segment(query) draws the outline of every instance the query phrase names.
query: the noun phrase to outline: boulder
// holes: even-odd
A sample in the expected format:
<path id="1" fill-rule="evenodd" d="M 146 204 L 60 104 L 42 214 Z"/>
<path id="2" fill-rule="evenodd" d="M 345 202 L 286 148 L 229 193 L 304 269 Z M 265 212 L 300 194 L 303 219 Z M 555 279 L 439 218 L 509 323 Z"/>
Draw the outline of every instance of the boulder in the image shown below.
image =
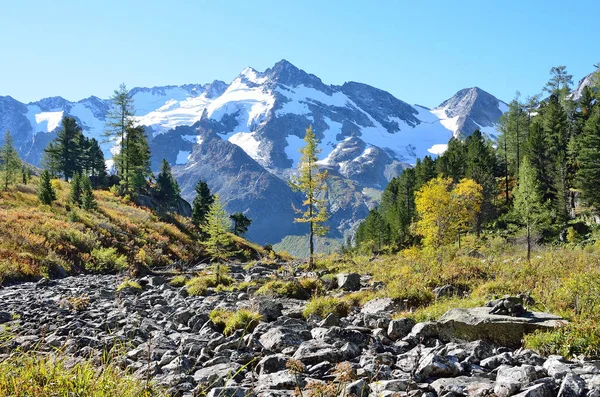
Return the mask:
<path id="1" fill-rule="evenodd" d="M 306 331 L 300 331 L 285 327 L 276 327 L 269 330 L 259 337 L 259 342 L 267 349 L 276 352 L 280 352 L 284 349 L 289 347 L 298 346 L 303 342 L 311 338 L 310 332 Z"/>
<path id="2" fill-rule="evenodd" d="M 560 387 L 557 397 L 581 397 L 583 394 L 586 387 L 586 383 L 579 375 L 570 373 L 566 375 Z"/>
<path id="3" fill-rule="evenodd" d="M 541 383 L 531 387 L 520 393 L 515 395 L 515 397 L 554 397 L 554 393 L 552 387 L 545 383 Z"/>
<path id="4" fill-rule="evenodd" d="M 556 315 L 540 312 L 530 312 L 518 317 L 490 314 L 487 306 L 468 309 L 452 309 L 442 316 L 438 322 L 439 337 L 444 341 L 465 341 L 484 340 L 504 346 L 518 348 L 524 335 L 538 330 L 550 330 L 560 325 L 564 320 Z"/>
<path id="5" fill-rule="evenodd" d="M 396 308 L 396 306 L 391 298 L 378 298 L 366 302 L 362 309 L 361 308 L 361 313 L 366 314 L 370 314 L 389 313 L 393 312 Z"/>
<path id="6" fill-rule="evenodd" d="M 360 290 L 361 286 L 361 279 L 359 274 L 353 273 L 342 273 L 337 275 L 337 280 L 338 288 L 347 291 L 356 291 Z"/>
<path id="7" fill-rule="evenodd" d="M 253 397 L 255 394 L 249 388 L 237 387 L 215 387 L 209 391 L 206 397 Z"/>
<path id="8" fill-rule="evenodd" d="M 309 340 L 301 344 L 293 355 L 293 358 L 298 360 L 307 365 L 314 365 L 326 361 L 333 363 L 337 363 L 344 360 L 345 354 L 342 349 L 336 348 L 330 344 L 322 340 Z"/>
<path id="9" fill-rule="evenodd" d="M 242 367 L 236 363 L 222 363 L 197 370 L 193 376 L 195 382 L 202 383 L 207 383 L 216 386 L 221 386 L 229 379 L 239 379 L 242 377 L 239 372 Z"/>
<path id="10" fill-rule="evenodd" d="M 497 374 L 496 381 L 500 383 L 514 383 L 518 384 L 522 387 L 527 386 L 538 378 L 537 373 L 535 367 L 528 365 L 523 365 L 519 367 L 512 367 L 505 365 L 503 365 L 498 368 Z"/>
<path id="11" fill-rule="evenodd" d="M 390 339 L 394 341 L 402 338 L 408 335 L 411 331 L 415 324 L 415 321 L 409 318 L 400 318 L 402 319 L 391 320 L 387 328 L 387 334 Z"/>
<path id="12" fill-rule="evenodd" d="M 494 388 L 494 382 L 486 378 L 475 376 L 461 376 L 453 378 L 440 378 L 431 383 L 431 387 L 435 390 L 438 395 L 444 395 L 452 392 L 463 395 L 475 396 L 476 395 L 490 395 Z"/>

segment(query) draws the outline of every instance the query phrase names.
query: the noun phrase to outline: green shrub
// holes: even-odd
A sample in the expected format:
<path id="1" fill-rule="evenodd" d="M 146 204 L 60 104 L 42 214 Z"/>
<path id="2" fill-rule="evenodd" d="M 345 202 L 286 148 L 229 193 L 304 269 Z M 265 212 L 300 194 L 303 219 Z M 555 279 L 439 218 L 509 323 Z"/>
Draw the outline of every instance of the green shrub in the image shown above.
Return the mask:
<path id="1" fill-rule="evenodd" d="M 124 280 L 117 288 L 117 292 L 121 291 L 125 289 L 130 289 L 137 292 L 141 292 L 142 288 L 140 284 L 132 280 Z"/>
<path id="2" fill-rule="evenodd" d="M 330 314 L 335 313 L 341 317 L 345 317 L 348 314 L 349 308 L 347 303 L 337 298 L 330 296 L 318 296 L 310 299 L 307 303 L 302 315 L 306 318 L 313 314 L 324 318 Z"/>
<path id="3" fill-rule="evenodd" d="M 301 288 L 311 293 L 320 293 L 323 291 L 323 287 L 322 282 L 318 278 L 308 277 L 304 277 L 299 279 L 299 283 Z"/>
<path id="4" fill-rule="evenodd" d="M 209 314 L 209 319 L 218 327 L 222 329 L 225 335 L 229 335 L 234 334 L 235 330 L 242 329 L 248 332 L 252 332 L 259 322 L 263 320 L 262 314 L 246 309 L 240 309 L 234 312 L 218 308 L 213 310 Z"/>
<path id="5" fill-rule="evenodd" d="M 180 275 L 173 277 L 169 284 L 174 287 L 181 287 L 185 285 L 188 280 L 189 279 L 185 276 L 183 275 Z"/>
<path id="6" fill-rule="evenodd" d="M 108 273 L 127 269 L 128 268 L 126 257 L 118 254 L 116 248 L 96 248 L 92 250 L 91 255 L 93 259 L 93 262 L 87 264 L 86 268 L 91 271 L 101 273 Z"/>
<path id="7" fill-rule="evenodd" d="M 569 358 L 583 355 L 586 358 L 596 360 L 600 358 L 600 325 L 594 320 L 585 320 L 580 322 L 569 323 L 552 331 L 537 331 L 524 337 L 524 345 L 525 347 L 536 351 L 543 355 L 557 354 Z"/>
<path id="8" fill-rule="evenodd" d="M 234 281 L 229 275 L 225 274 L 219 274 L 217 283 L 217 276 L 219 273 L 213 274 L 204 274 L 190 279 L 185 283 L 187 290 L 190 295 L 199 296 L 203 296 L 208 292 L 208 288 L 212 288 L 222 286 L 227 286 L 232 285 Z"/>
<path id="9" fill-rule="evenodd" d="M 262 295 L 294 298 L 301 299 L 308 297 L 309 295 L 301 286 L 299 282 L 295 280 L 287 281 L 277 280 L 273 280 L 266 283 L 259 288 L 256 293 L 258 295 Z"/>

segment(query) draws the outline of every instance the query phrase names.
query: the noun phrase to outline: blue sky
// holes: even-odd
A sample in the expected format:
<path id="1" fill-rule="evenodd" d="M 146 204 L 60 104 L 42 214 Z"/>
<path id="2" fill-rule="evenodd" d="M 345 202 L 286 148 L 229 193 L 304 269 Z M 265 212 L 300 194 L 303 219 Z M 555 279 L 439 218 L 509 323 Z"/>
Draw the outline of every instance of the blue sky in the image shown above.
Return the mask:
<path id="1" fill-rule="evenodd" d="M 247 65 L 262 71 L 283 58 L 330 84 L 358 81 L 383 89 L 408 102 L 434 107 L 463 87 L 478 86 L 508 102 L 518 89 L 524 96 L 538 93 L 547 80 L 550 67 L 564 64 L 577 80 L 593 70 L 593 64 L 600 62 L 600 2 L 591 0 L 572 2 L 548 0 L 498 1 L 465 0 L 451 1 L 336 1 L 285 1 L 117 0 L 92 1 L 82 0 L 30 0 L 3 2 L 0 14 L 0 95 L 8 95 L 25 102 L 56 95 L 75 101 L 91 95 L 106 97 L 123 81 L 128 87 L 209 82 L 218 79 L 230 82 Z"/>

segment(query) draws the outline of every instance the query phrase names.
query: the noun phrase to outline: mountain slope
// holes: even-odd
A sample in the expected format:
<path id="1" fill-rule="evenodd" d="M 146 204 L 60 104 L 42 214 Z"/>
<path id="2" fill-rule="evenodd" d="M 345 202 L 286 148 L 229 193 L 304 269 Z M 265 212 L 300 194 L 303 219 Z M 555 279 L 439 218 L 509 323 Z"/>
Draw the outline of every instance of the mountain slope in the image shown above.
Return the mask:
<path id="1" fill-rule="evenodd" d="M 294 225 L 291 204 L 299 205 L 301 199 L 288 188 L 287 181 L 297 165 L 306 127 L 312 124 L 320 143 L 319 165 L 330 172 L 328 199 L 332 216 L 329 224 L 332 236 L 340 237 L 351 230 L 376 202 L 378 195 L 391 178 L 423 156 L 441 154 L 451 136 L 466 136 L 479 127 L 492 137 L 496 136 L 493 124 L 506 108 L 505 104 L 479 88 L 464 89 L 433 110 L 407 103 L 380 89 L 356 82 L 347 82 L 340 86 L 324 84 L 319 78 L 283 60 L 263 72 L 247 67 L 230 84 L 220 81 L 204 84 L 131 89 L 137 123 L 146 127 L 153 155 L 153 168 L 157 169 L 163 157 L 173 165 L 185 198 L 193 200 L 195 183 L 201 179 L 207 181 L 212 190 L 219 193 L 227 204 L 227 210 L 244 212 L 255 220 L 249 231 L 250 238 L 262 243 L 274 243 L 291 233 L 303 233 L 305 225 Z M 25 105 L 9 97 L 0 97 L 0 129 L 11 129 L 22 156 L 37 166 L 41 162 L 44 147 L 53 138 L 63 116 L 68 114 L 75 117 L 83 127 L 85 134 L 101 141 L 110 102 L 96 97 L 71 102 L 59 97 L 48 98 Z M 106 142 L 101 145 L 108 160 L 112 155 L 114 142 Z"/>

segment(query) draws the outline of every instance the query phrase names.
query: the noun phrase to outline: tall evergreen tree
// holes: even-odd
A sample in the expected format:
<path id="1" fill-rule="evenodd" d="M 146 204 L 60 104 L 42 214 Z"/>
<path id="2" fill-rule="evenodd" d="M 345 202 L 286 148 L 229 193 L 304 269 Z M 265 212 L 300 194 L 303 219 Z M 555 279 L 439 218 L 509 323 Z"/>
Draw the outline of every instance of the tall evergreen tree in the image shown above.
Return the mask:
<path id="1" fill-rule="evenodd" d="M 232 230 L 236 236 L 244 236 L 252 222 L 252 220 L 244 215 L 242 212 L 237 212 L 229 216 L 233 222 L 233 226 Z"/>
<path id="2" fill-rule="evenodd" d="M 519 92 L 517 96 L 510 102 L 508 111 L 503 114 L 498 123 L 498 127 L 501 133 L 498 146 L 501 156 L 503 156 L 507 167 L 506 174 L 518 175 L 521 160 L 527 150 L 526 146 L 528 137 L 529 125 L 529 117 L 528 112 L 524 109 L 526 105 L 519 102 Z"/>
<path id="3" fill-rule="evenodd" d="M 527 248 L 527 260 L 530 261 L 531 245 L 531 235 L 532 231 L 542 220 L 542 216 L 544 208 L 542 195 L 540 194 L 538 180 L 535 170 L 532 166 L 527 157 L 524 157 L 518 181 L 518 186 L 515 192 L 514 210 L 520 219 L 526 226 Z"/>
<path id="4" fill-rule="evenodd" d="M 5 191 L 7 190 L 10 184 L 15 183 L 18 177 L 22 164 L 18 153 L 14 147 L 10 131 L 6 131 L 3 139 L 3 143 L 0 149 L 0 171 L 2 171 L 2 183 Z"/>
<path id="5" fill-rule="evenodd" d="M 125 169 L 122 174 L 125 178 L 122 182 L 124 192 L 129 193 L 139 193 L 146 185 L 146 179 L 152 175 L 150 167 L 151 154 L 150 150 L 143 126 L 136 126 L 128 129 L 126 133 L 127 143 L 122 154 L 124 158 Z"/>
<path id="6" fill-rule="evenodd" d="M 57 134 L 57 138 L 49 145 L 45 148 L 45 154 L 47 157 L 47 165 L 54 171 L 63 175 L 66 182 L 75 174 L 82 171 L 82 159 L 85 153 L 82 151 L 86 150 L 80 146 L 84 140 L 81 128 L 73 117 L 65 116 L 62 120 L 62 127 Z"/>
<path id="7" fill-rule="evenodd" d="M 211 193 L 207 183 L 203 181 L 199 181 L 195 187 L 196 195 L 193 201 L 192 208 L 192 223 L 198 227 L 205 224 L 207 215 L 211 204 L 214 202 L 214 197 Z"/>
<path id="8" fill-rule="evenodd" d="M 436 162 L 432 158 L 428 155 L 423 158 L 423 160 L 417 159 L 415 169 L 416 186 L 416 190 L 420 189 L 424 185 L 428 182 L 433 179 L 437 176 L 436 167 Z"/>
<path id="9" fill-rule="evenodd" d="M 495 157 L 492 146 L 484 138 L 480 131 L 476 130 L 471 136 L 467 137 L 465 143 L 467 152 L 466 159 L 466 177 L 473 180 L 482 187 L 482 193 L 483 199 L 480 212 L 478 212 L 476 219 L 475 228 L 478 235 L 481 231 L 482 226 L 495 217 L 495 198 L 497 194 L 496 181 L 493 172 L 496 166 Z"/>
<path id="10" fill-rule="evenodd" d="M 83 174 L 81 178 L 81 188 L 82 192 L 81 196 L 82 206 L 85 210 L 91 210 L 97 208 L 97 202 L 94 195 L 91 181 L 88 175 Z"/>
<path id="11" fill-rule="evenodd" d="M 69 198 L 71 203 L 80 207 L 82 203 L 82 193 L 81 176 L 79 173 L 75 173 L 72 178 L 70 194 Z"/>
<path id="12" fill-rule="evenodd" d="M 567 73 L 566 66 L 558 66 L 556 67 L 552 67 L 550 71 L 551 77 L 544 88 L 544 92 L 545 91 L 552 95 L 556 95 L 556 96 L 560 103 L 566 99 L 570 92 L 570 88 L 573 83 L 572 78 L 573 76 Z"/>
<path id="13" fill-rule="evenodd" d="M 596 105 L 589 118 L 585 124 L 581 138 L 581 150 L 579 154 L 579 168 L 577 174 L 577 187 L 581 190 L 583 200 L 590 205 L 597 209 L 600 209 L 600 105 Z"/>
<path id="14" fill-rule="evenodd" d="M 304 140 L 306 145 L 300 149 L 301 156 L 298 166 L 299 175 L 293 177 L 290 181 L 290 185 L 293 190 L 302 192 L 305 197 L 303 204 L 307 210 L 295 209 L 301 216 L 295 219 L 296 222 L 305 223 L 309 223 L 309 268 L 312 269 L 314 262 L 314 237 L 324 235 L 328 229 L 322 225 L 328 219 L 327 206 L 327 201 L 323 196 L 326 190 L 326 185 L 327 171 L 318 171 L 317 156 L 320 151 L 318 148 L 318 142 L 311 125 L 307 128 Z"/>
<path id="15" fill-rule="evenodd" d="M 118 89 L 114 91 L 112 98 L 111 96 L 112 107 L 107 116 L 105 135 L 109 140 L 115 141 L 119 148 L 119 153 L 114 157 L 118 176 L 123 180 L 124 193 L 130 193 L 129 180 L 132 175 L 129 171 L 130 167 L 129 161 L 131 152 L 129 150 L 131 136 L 134 126 L 134 114 L 133 99 L 128 90 L 125 84 L 121 84 Z M 134 172 L 133 177 L 137 176 Z"/>
<path id="16" fill-rule="evenodd" d="M 163 158 L 161 166 L 161 170 L 156 179 L 156 192 L 159 202 L 167 209 L 173 208 L 177 203 L 180 197 L 180 190 L 178 184 L 173 175 L 169 163 Z"/>
<path id="17" fill-rule="evenodd" d="M 48 170 L 44 170 L 41 174 L 39 183 L 38 196 L 42 204 L 49 205 L 53 204 L 51 203 L 56 200 L 56 193 L 52 185 L 50 172 Z"/>
<path id="18" fill-rule="evenodd" d="M 453 137 L 449 141 L 447 150 L 437 159 L 437 168 L 438 174 L 451 178 L 456 183 L 465 177 L 466 169 L 466 149 L 464 143 L 458 139 Z"/>

